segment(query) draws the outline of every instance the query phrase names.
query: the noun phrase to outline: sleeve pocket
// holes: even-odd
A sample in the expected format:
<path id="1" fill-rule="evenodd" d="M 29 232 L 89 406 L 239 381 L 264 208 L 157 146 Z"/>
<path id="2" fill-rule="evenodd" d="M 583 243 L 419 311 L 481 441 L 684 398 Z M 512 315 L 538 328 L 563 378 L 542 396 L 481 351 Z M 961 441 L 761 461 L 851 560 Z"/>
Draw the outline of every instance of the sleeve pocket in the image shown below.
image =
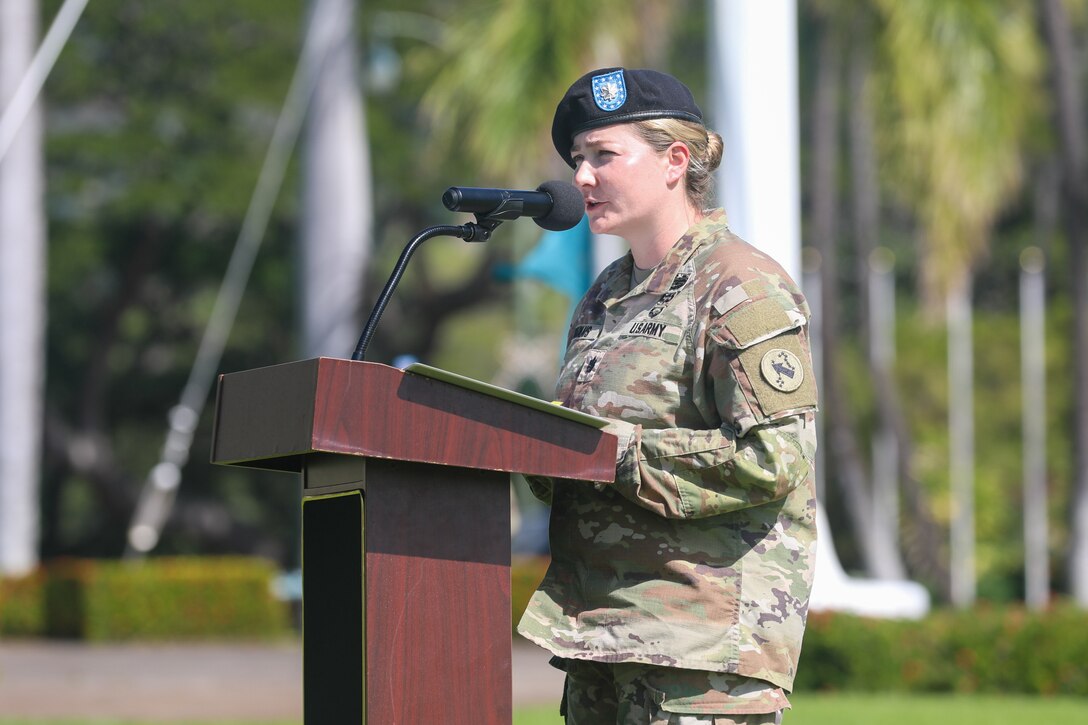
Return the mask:
<path id="1" fill-rule="evenodd" d="M 817 405 L 817 390 L 809 356 L 798 331 L 792 331 L 752 345 L 740 351 L 738 361 L 748 382 L 749 393 L 765 420 L 773 420 L 786 415 L 815 409 Z"/>
<path id="2" fill-rule="evenodd" d="M 797 413 L 816 409 L 818 396 L 805 332 L 807 320 L 801 310 L 785 308 L 777 297 L 765 297 L 739 305 L 720 317 L 712 327 L 710 335 L 731 357 L 730 367 L 754 417 L 749 423 L 759 424 Z"/>

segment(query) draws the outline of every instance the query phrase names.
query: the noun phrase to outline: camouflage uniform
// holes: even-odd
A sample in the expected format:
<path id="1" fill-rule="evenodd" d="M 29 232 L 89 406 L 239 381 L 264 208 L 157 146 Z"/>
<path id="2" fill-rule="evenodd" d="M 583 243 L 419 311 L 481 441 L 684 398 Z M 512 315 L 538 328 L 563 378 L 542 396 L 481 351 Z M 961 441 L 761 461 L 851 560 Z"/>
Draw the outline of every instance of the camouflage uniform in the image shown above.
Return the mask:
<path id="1" fill-rule="evenodd" d="M 605 723 L 618 723 L 624 725 L 774 725 L 780 721 L 781 711 L 790 705 L 781 690 L 764 682 L 732 675 L 628 663 L 612 664 L 579 660 L 565 660 L 563 666 L 568 674 L 561 713 L 566 717 L 567 725 L 601 725 Z"/>
<path id="2" fill-rule="evenodd" d="M 808 307 L 799 289 L 779 265 L 729 231 L 722 211 L 716 209 L 689 230 L 645 280 L 631 290 L 632 256 L 626 255 L 604 270 L 575 311 L 556 396 L 563 405 L 607 418 L 621 441 L 614 484 L 541 479 L 531 481 L 535 495 L 552 505 L 550 532 L 552 563 L 518 627 L 522 634 L 564 660 L 638 664 L 692 671 L 705 682 L 716 673 L 728 675 L 704 697 L 664 696 L 661 705 L 673 713 L 766 713 L 780 710 L 793 681 L 806 619 L 815 543 L 814 459 L 816 394 L 807 341 Z M 747 687 L 747 709 L 729 710 L 731 688 Z"/>

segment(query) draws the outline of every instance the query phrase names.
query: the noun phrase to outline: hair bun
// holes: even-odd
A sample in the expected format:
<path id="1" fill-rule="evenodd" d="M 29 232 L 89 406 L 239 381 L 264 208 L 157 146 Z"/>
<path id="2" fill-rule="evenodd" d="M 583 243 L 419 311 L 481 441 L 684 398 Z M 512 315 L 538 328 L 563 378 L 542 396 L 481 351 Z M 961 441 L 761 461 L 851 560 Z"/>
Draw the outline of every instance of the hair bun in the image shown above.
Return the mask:
<path id="1" fill-rule="evenodd" d="M 720 135 L 716 132 L 708 129 L 708 139 L 706 151 L 705 165 L 708 172 L 712 172 L 719 167 L 722 159 L 723 151 L 723 141 Z"/>

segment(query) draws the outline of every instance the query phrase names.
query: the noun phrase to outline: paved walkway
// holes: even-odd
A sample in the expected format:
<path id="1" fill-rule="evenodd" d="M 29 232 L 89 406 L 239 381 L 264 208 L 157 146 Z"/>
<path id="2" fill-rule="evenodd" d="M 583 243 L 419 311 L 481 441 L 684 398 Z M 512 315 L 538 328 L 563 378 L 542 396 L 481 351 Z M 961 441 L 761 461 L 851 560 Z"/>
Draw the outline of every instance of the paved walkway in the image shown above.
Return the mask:
<path id="1" fill-rule="evenodd" d="M 94 645 L 47 641 L 0 641 L 0 714 L 4 717 L 47 718 L 89 717 L 169 722 L 180 720 L 302 720 L 302 674 L 301 647 L 297 642 L 275 645 L 234 644 Z M 563 674 L 547 665 L 547 653 L 519 640 L 513 650 L 513 697 L 515 705 L 557 703 Z"/>

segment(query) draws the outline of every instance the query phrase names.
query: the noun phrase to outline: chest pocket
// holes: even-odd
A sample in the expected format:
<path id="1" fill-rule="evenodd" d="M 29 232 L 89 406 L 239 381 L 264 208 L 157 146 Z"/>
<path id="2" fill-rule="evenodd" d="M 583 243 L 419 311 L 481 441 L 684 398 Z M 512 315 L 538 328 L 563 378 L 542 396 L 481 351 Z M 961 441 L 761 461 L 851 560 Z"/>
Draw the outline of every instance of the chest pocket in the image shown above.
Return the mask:
<path id="1" fill-rule="evenodd" d="M 806 410 L 814 410 L 817 405 L 817 392 L 806 333 L 806 318 L 800 311 L 784 309 L 780 300 L 773 296 L 743 302 L 730 309 L 712 326 L 711 336 L 721 347 L 734 353 L 733 367 L 737 380 L 757 418 L 768 420 Z"/>

